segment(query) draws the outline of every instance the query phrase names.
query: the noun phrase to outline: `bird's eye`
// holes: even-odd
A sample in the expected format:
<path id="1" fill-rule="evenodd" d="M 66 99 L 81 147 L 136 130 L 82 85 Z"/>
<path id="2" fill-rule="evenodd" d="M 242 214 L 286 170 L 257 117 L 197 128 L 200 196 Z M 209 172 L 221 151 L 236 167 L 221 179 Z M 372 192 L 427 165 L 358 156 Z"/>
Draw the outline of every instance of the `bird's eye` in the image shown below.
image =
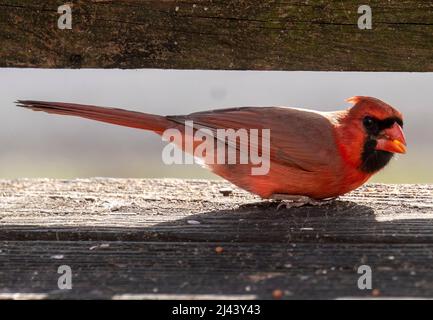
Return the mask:
<path id="1" fill-rule="evenodd" d="M 363 123 L 366 128 L 372 128 L 375 123 L 373 119 L 374 118 L 372 118 L 368 116 L 363 119 Z"/>

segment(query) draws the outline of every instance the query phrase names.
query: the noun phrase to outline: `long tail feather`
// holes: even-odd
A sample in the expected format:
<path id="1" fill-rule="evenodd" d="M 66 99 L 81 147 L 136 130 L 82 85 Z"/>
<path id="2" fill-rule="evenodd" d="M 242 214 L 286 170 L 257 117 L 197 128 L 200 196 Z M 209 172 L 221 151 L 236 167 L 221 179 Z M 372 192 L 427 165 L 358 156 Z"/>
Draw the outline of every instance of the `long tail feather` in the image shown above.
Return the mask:
<path id="1" fill-rule="evenodd" d="M 36 111 L 41 111 L 53 114 L 74 116 L 81 117 L 102 122 L 110 123 L 122 126 L 154 131 L 154 132 L 161 133 L 166 129 L 173 126 L 173 122 L 162 116 L 114 108 L 110 108 L 87 105 L 67 103 L 57 102 L 32 101 L 28 100 L 18 100 L 16 102 L 17 106 L 27 108 Z"/>

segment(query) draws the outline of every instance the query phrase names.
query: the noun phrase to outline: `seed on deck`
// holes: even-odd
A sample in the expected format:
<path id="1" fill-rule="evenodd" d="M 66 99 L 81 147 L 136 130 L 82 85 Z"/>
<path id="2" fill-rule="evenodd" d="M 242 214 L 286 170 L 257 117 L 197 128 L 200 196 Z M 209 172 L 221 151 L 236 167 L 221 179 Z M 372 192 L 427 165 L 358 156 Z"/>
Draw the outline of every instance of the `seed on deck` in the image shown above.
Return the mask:
<path id="1" fill-rule="evenodd" d="M 219 191 L 222 195 L 226 197 L 232 194 L 233 192 L 234 191 L 230 188 L 221 188 Z"/>
<path id="2" fill-rule="evenodd" d="M 215 248 L 215 252 L 218 254 L 222 254 L 224 251 L 223 247 L 219 246 Z"/>
<path id="3" fill-rule="evenodd" d="M 275 289 L 272 293 L 272 295 L 274 299 L 278 299 L 278 300 L 282 298 L 284 294 L 282 290 L 278 289 Z"/>
<path id="4" fill-rule="evenodd" d="M 373 297 L 377 297 L 380 296 L 380 290 L 378 289 L 373 289 L 372 291 L 372 295 Z"/>

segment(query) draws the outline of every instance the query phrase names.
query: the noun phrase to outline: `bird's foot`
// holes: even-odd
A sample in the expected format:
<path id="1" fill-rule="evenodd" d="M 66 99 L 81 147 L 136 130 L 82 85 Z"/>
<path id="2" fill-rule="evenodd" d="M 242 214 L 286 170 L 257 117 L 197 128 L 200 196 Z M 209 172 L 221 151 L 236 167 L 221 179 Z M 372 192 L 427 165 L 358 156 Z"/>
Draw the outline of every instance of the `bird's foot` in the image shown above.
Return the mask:
<path id="1" fill-rule="evenodd" d="M 320 206 L 328 204 L 334 201 L 336 198 L 325 199 L 323 200 L 318 200 L 311 198 L 307 196 L 294 195 L 282 194 L 272 194 L 271 199 L 280 201 L 279 205 L 278 203 L 277 209 L 278 211 L 281 207 L 285 207 L 286 209 L 293 208 L 301 207 L 305 205 Z"/>

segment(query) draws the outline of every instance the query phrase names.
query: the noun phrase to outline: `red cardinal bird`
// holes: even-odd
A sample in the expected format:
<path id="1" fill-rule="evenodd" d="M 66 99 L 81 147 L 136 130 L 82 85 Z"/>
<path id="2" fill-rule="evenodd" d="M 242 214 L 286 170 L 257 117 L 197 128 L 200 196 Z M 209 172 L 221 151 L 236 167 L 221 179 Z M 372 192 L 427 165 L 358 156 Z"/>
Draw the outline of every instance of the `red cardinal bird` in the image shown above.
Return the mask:
<path id="1" fill-rule="evenodd" d="M 210 169 L 215 173 L 242 188 L 265 198 L 306 202 L 309 198 L 313 204 L 317 200 L 337 197 L 362 185 L 375 173 L 387 165 L 395 153 L 406 153 L 406 143 L 402 128 L 403 124 L 402 114 L 394 108 L 384 102 L 372 97 L 355 96 L 347 100 L 354 106 L 344 111 L 324 112 L 283 107 L 246 107 L 200 112 L 184 116 L 162 116 L 118 109 L 66 103 L 31 101 L 17 101 L 19 106 L 55 114 L 76 116 L 119 125 L 153 131 L 161 136 L 166 129 L 176 128 L 185 132 L 184 123 L 188 120 L 201 128 L 214 129 L 270 129 L 270 171 L 265 175 L 251 175 L 251 165 L 241 164 L 210 164 Z"/>

